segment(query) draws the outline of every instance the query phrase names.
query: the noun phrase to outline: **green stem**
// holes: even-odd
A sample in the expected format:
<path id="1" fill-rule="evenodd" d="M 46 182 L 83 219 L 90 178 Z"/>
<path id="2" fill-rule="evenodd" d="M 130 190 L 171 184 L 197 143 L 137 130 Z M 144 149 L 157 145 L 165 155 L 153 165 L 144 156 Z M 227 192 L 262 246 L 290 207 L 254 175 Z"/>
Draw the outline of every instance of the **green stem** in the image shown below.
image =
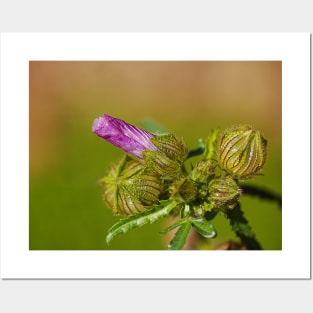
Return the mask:
<path id="1" fill-rule="evenodd" d="M 188 152 L 187 156 L 187 160 L 188 159 L 192 157 L 201 155 L 205 151 L 205 147 L 204 143 L 202 139 L 199 139 L 198 146 L 199 147 L 195 149 Z"/>
<path id="2" fill-rule="evenodd" d="M 241 211 L 240 204 L 238 204 L 234 209 L 226 211 L 226 217 L 230 220 L 230 224 L 233 230 L 240 239 L 242 243 L 246 246 L 248 250 L 262 250 L 262 248 L 260 244 L 255 237 L 255 235 L 252 230 L 248 223 L 247 219 L 244 216 L 243 212 Z"/>
<path id="3" fill-rule="evenodd" d="M 242 185 L 243 193 L 244 194 L 245 194 L 258 197 L 265 200 L 269 200 L 277 202 L 278 206 L 279 204 L 280 210 L 282 207 L 282 199 L 281 195 L 279 195 L 270 190 L 254 186 L 250 185 Z"/>
<path id="4" fill-rule="evenodd" d="M 188 152 L 187 159 L 189 158 L 203 154 L 204 150 L 204 148 L 203 147 L 199 147 L 199 148 L 192 150 Z"/>

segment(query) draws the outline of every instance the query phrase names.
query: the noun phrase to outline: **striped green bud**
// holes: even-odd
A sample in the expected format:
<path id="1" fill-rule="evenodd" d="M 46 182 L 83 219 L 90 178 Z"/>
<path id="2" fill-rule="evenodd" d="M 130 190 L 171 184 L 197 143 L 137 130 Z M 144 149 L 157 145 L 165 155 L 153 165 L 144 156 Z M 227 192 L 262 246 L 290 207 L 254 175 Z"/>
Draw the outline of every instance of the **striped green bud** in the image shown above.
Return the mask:
<path id="1" fill-rule="evenodd" d="M 106 204 L 113 209 L 114 214 L 123 216 L 141 213 L 152 208 L 154 204 L 158 202 L 158 198 L 162 188 L 161 182 L 157 176 L 148 169 L 144 163 L 138 159 L 134 159 L 129 156 L 125 156 L 117 165 L 113 165 L 107 176 L 106 176 L 100 180 L 104 187 L 103 198 Z"/>
<path id="2" fill-rule="evenodd" d="M 170 177 L 178 175 L 181 171 L 181 167 L 187 156 L 187 149 L 184 143 L 173 135 L 171 134 L 166 134 L 164 135 L 158 135 L 150 139 L 153 144 L 157 149 L 158 151 L 146 150 L 142 152 L 143 157 L 148 167 L 154 172 L 163 177 Z"/>
<path id="3" fill-rule="evenodd" d="M 259 131 L 254 130 L 250 125 L 241 125 L 226 130 L 222 133 L 219 145 L 219 160 L 221 167 L 225 169 L 230 174 L 239 179 L 244 178 L 248 178 L 260 172 L 264 166 L 266 159 L 266 141 L 262 136 Z"/>
<path id="4" fill-rule="evenodd" d="M 237 202 L 240 195 L 241 191 L 234 179 L 228 176 L 227 177 L 215 179 L 212 180 L 209 185 L 209 200 L 213 204 L 215 208 L 224 209 L 231 209 L 236 202 Z"/>

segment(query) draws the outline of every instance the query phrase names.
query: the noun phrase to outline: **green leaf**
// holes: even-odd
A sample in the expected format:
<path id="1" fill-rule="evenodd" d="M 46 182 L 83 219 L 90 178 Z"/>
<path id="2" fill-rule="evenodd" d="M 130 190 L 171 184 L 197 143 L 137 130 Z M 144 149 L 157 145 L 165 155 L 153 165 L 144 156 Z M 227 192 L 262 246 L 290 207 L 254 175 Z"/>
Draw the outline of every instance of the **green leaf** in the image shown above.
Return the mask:
<path id="1" fill-rule="evenodd" d="M 166 234 L 173 229 L 185 223 L 187 221 L 183 219 L 180 220 L 171 225 L 165 229 L 159 232 L 161 235 L 165 235 Z"/>
<path id="2" fill-rule="evenodd" d="M 217 140 L 220 130 L 219 128 L 215 128 L 217 129 L 213 129 L 211 133 L 205 142 L 205 149 L 204 153 L 205 159 L 210 160 L 214 159 L 216 152 L 216 144 Z"/>
<path id="3" fill-rule="evenodd" d="M 183 248 L 186 242 L 187 237 L 191 228 L 191 224 L 192 224 L 190 219 L 186 219 L 188 220 L 184 220 L 184 222 L 182 225 L 175 234 L 174 237 L 169 244 L 168 247 L 169 250 L 179 250 Z"/>
<path id="4" fill-rule="evenodd" d="M 192 225 L 199 234 L 206 238 L 212 238 L 216 236 L 216 232 L 214 228 L 213 224 L 206 220 L 201 218 L 196 218 L 198 219 L 193 218 L 192 221 Z"/>
<path id="5" fill-rule="evenodd" d="M 108 231 L 106 238 L 106 242 L 109 243 L 116 236 L 127 232 L 133 229 L 149 224 L 151 224 L 164 217 L 168 215 L 176 206 L 178 202 L 174 201 L 167 200 L 165 201 L 160 201 L 160 204 L 156 206 L 151 210 L 143 212 L 142 214 L 138 214 L 122 219 L 111 227 Z"/>
<path id="6" fill-rule="evenodd" d="M 190 210 L 190 205 L 188 204 L 184 204 L 182 207 L 180 212 L 181 218 L 183 218 L 187 217 L 190 213 L 191 209 Z"/>
<path id="7" fill-rule="evenodd" d="M 163 127 L 154 121 L 150 119 L 143 119 L 145 120 L 141 120 L 139 124 L 140 124 L 141 127 L 147 131 L 148 131 L 155 134 L 164 134 L 169 132 Z"/>

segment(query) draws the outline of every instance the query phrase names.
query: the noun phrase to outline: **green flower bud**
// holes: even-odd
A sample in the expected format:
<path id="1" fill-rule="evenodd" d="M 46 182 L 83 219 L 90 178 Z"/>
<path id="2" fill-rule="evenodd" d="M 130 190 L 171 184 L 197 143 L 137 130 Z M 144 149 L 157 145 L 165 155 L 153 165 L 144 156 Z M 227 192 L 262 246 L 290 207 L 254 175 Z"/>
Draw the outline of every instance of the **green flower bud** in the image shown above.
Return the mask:
<path id="1" fill-rule="evenodd" d="M 219 147 L 219 159 L 221 167 L 225 169 L 229 173 L 233 175 L 237 178 L 248 178 L 260 172 L 265 163 L 266 157 L 266 141 L 258 131 L 253 130 L 251 126 L 247 125 L 240 125 L 240 126 L 231 128 L 224 131 L 221 136 Z"/>
<path id="2" fill-rule="evenodd" d="M 142 152 L 145 161 L 150 169 L 154 172 L 163 177 L 175 176 L 181 172 L 181 167 L 186 158 L 187 154 L 187 149 L 184 143 L 171 134 L 167 134 L 163 135 L 159 135 L 155 137 L 150 139 L 153 144 L 159 151 L 146 150 Z"/>
<path id="3" fill-rule="evenodd" d="M 202 161 L 197 162 L 190 174 L 191 179 L 195 181 L 196 182 L 204 183 L 205 182 L 209 179 L 214 177 L 215 173 L 215 168 L 210 161 L 204 160 L 200 160 Z"/>
<path id="4" fill-rule="evenodd" d="M 177 200 L 181 202 L 187 203 L 195 199 L 197 195 L 197 188 L 194 182 L 190 179 L 186 177 L 182 178 L 174 181 L 173 183 L 170 187 L 170 193 L 172 198 Z"/>
<path id="5" fill-rule="evenodd" d="M 213 203 L 215 208 L 224 209 L 230 209 L 236 204 L 241 193 L 241 191 L 236 182 L 230 176 L 222 178 L 214 179 L 210 182 L 209 187 L 209 200 Z"/>
<path id="6" fill-rule="evenodd" d="M 106 204 L 113 209 L 113 213 L 116 215 L 133 215 L 151 209 L 156 202 L 157 204 L 159 195 L 162 189 L 162 184 L 158 177 L 148 169 L 144 163 L 138 159 L 134 159 L 129 156 L 125 156 L 117 165 L 113 165 L 107 176 L 106 176 L 100 180 L 104 187 L 103 198 Z"/>

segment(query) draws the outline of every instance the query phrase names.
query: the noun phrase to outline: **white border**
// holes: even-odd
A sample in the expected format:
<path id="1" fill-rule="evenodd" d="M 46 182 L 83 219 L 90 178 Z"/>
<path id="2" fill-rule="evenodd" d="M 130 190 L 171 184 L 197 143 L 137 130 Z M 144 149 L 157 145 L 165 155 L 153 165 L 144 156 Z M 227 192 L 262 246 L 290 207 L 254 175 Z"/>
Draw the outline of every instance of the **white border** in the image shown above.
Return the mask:
<path id="1" fill-rule="evenodd" d="M 98 33 L 50 33 L 46 34 L 34 33 L 3 33 L 1 37 L 1 274 L 2 278 L 197 278 L 226 278 L 230 279 L 261 278 L 310 278 L 310 145 L 310 33 L 163 33 L 104 34 Z M 102 251 L 28 251 L 28 64 L 29 60 L 282 60 L 283 68 L 283 251 Z"/>

